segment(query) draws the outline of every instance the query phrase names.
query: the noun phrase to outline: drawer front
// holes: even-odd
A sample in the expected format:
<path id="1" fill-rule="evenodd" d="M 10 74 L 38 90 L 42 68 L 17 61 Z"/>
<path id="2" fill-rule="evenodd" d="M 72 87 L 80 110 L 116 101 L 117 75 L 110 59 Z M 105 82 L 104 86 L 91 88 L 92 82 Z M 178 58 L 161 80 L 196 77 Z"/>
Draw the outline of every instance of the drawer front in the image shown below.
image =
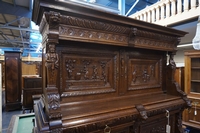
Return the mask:
<path id="1" fill-rule="evenodd" d="M 168 122 L 168 119 L 165 117 L 160 117 L 160 118 L 156 116 L 153 117 L 148 119 L 153 119 L 150 121 L 148 121 L 143 124 L 139 127 L 139 132 L 137 133 L 166 133 L 166 126 Z M 172 133 L 176 133 L 176 131 L 174 130 L 176 130 L 174 125 L 176 124 L 174 122 L 176 121 L 175 116 L 176 115 L 170 115 L 170 124 L 171 128 L 170 132 Z M 156 119 L 153 118 L 155 117 Z"/>

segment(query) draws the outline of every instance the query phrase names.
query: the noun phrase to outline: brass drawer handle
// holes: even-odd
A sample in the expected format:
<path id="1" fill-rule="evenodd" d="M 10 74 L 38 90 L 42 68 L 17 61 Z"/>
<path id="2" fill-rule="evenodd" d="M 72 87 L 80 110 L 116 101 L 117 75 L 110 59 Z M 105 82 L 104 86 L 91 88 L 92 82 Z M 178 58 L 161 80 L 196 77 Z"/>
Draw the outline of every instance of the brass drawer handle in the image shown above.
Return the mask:
<path id="1" fill-rule="evenodd" d="M 110 127 L 106 125 L 105 130 L 104 128 L 104 133 L 110 133 L 111 132 L 111 128 Z"/>

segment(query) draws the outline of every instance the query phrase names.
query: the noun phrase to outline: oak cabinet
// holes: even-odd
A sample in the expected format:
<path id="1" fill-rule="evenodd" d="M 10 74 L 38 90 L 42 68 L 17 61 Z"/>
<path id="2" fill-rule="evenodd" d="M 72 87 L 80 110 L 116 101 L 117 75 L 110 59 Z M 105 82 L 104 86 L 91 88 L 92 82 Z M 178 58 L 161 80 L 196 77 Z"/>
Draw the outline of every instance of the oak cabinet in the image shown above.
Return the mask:
<path id="1" fill-rule="evenodd" d="M 187 93 L 188 97 L 192 102 L 192 107 L 191 109 L 184 112 L 184 124 L 190 126 L 200 129 L 200 52 L 196 50 L 192 50 L 194 51 L 186 51 L 185 54 L 185 92 Z"/>
<path id="2" fill-rule="evenodd" d="M 22 106 L 21 101 L 21 53 L 19 52 L 15 52 L 5 51 L 5 86 L 6 110 L 7 111 L 18 109 L 21 109 Z"/>
<path id="3" fill-rule="evenodd" d="M 181 116 L 184 109 L 190 107 L 191 103 L 174 78 L 176 66 L 174 59 L 177 44 L 179 43 L 179 38 L 185 35 L 185 32 L 140 21 L 77 4 L 70 1 L 57 1 L 35 0 L 33 8 L 33 21 L 40 26 L 40 31 L 43 37 L 42 76 L 42 85 L 43 93 L 41 99 L 34 106 L 36 121 L 37 125 L 34 129 L 35 133 L 49 132 L 66 133 L 100 133 L 104 132 L 119 133 L 162 133 L 166 132 L 166 126 L 168 122 L 166 115 L 167 110 L 170 114 L 169 123 L 171 127 L 171 133 L 183 133 Z M 166 54 L 170 57 L 168 61 Z"/>

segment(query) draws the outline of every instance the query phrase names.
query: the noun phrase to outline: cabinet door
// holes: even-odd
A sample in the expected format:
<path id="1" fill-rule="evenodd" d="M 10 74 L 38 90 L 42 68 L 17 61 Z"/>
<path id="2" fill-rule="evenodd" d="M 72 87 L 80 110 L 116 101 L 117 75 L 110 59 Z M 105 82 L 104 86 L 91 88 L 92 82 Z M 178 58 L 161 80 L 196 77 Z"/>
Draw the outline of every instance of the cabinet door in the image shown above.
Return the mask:
<path id="1" fill-rule="evenodd" d="M 21 64 L 20 53 L 10 53 L 5 52 L 5 83 L 6 101 L 6 110 L 13 110 L 19 108 L 21 108 Z"/>
<path id="2" fill-rule="evenodd" d="M 119 89 L 120 89 L 119 93 L 120 95 L 129 94 L 137 94 L 146 93 L 150 91 L 155 92 L 161 91 L 162 85 L 162 81 L 164 77 L 162 75 L 163 63 L 164 59 L 162 55 L 159 56 L 159 54 L 154 54 L 148 52 L 145 53 L 141 51 L 136 49 L 131 51 L 125 50 L 120 52 L 120 78 L 120 85 Z"/>
<path id="3" fill-rule="evenodd" d="M 102 94 L 104 99 L 106 94 L 110 97 L 117 95 L 118 81 L 119 78 L 118 73 L 118 60 L 119 52 L 117 51 L 109 50 L 105 50 L 101 48 L 97 49 L 94 48 L 90 49 L 86 49 L 70 48 L 64 50 L 64 52 L 62 48 L 60 51 L 58 47 L 57 49 L 59 50 L 60 56 L 61 67 L 60 68 L 60 75 L 61 79 L 59 82 L 60 87 L 62 92 L 62 97 L 66 97 L 71 96 L 71 97 L 78 96 L 85 96 L 92 97 L 95 95 L 96 99 L 98 97 L 100 98 Z M 69 100 L 69 98 L 66 99 Z"/>

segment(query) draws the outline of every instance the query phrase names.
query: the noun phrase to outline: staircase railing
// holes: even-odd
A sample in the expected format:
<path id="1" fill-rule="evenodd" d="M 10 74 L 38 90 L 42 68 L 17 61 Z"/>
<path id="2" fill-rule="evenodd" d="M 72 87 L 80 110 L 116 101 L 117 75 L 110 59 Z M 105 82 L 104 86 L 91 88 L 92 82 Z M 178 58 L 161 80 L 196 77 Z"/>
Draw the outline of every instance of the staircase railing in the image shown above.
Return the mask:
<path id="1" fill-rule="evenodd" d="M 150 6 L 148 6 L 142 10 L 139 11 L 129 16 L 129 17 L 140 20 L 165 26 L 188 20 L 199 16 L 200 14 L 200 0 L 162 0 Z"/>

